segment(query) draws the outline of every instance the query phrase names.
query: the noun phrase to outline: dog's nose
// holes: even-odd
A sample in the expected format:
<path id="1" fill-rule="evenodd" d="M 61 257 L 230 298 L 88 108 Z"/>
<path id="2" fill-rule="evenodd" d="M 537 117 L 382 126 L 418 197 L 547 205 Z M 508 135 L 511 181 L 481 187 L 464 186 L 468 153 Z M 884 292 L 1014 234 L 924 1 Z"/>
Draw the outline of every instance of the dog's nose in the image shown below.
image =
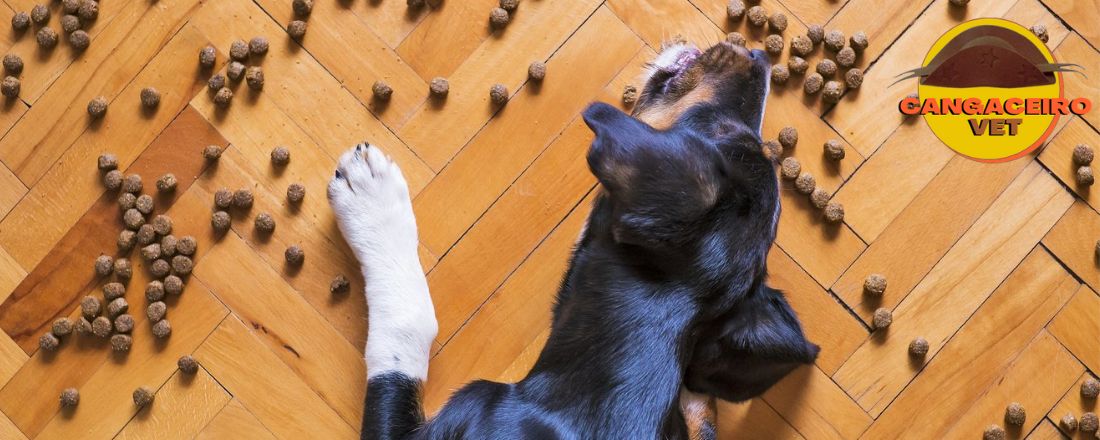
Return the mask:
<path id="1" fill-rule="evenodd" d="M 750 57 L 755 60 L 758 60 L 767 59 L 767 54 L 765 51 L 758 49 L 752 49 L 750 52 Z"/>

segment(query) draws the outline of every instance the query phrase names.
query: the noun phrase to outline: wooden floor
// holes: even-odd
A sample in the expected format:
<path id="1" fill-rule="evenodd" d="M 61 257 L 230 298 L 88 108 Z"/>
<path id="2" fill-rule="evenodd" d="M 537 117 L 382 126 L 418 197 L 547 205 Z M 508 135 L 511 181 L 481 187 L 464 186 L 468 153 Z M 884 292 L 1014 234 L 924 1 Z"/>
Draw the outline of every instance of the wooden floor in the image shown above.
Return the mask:
<path id="1" fill-rule="evenodd" d="M 0 46 L 26 60 L 21 97 L 0 111 L 0 438 L 355 438 L 364 394 L 365 307 L 357 265 L 336 227 L 323 193 L 340 152 L 363 139 L 381 146 L 400 163 L 409 182 L 421 230 L 421 254 L 441 327 L 424 400 L 434 412 L 453 389 L 474 378 L 512 380 L 522 377 L 546 340 L 552 297 L 596 186 L 583 157 L 592 136 L 577 115 L 593 99 L 617 103 L 625 85 L 634 83 L 663 40 L 677 34 L 706 46 L 739 29 L 759 48 L 764 35 L 725 20 L 725 0 L 524 0 L 506 30 L 491 33 L 486 18 L 498 0 L 444 0 L 442 7 L 408 12 L 404 0 L 318 0 L 302 45 L 291 41 L 283 30 L 294 14 L 289 0 L 105 0 L 90 31 L 91 48 L 77 55 L 64 42 L 51 52 L 37 51 L 33 36 L 0 31 Z M 859 63 L 868 70 L 865 85 L 832 109 L 802 97 L 797 79 L 768 98 L 765 137 L 794 124 L 802 136 L 793 153 L 846 208 L 845 224 L 831 225 L 785 182 L 779 236 L 770 258 L 771 283 L 786 291 L 812 339 L 823 347 L 820 358 L 747 405 L 719 404 L 721 438 L 979 438 L 1013 400 L 1027 408 L 1027 423 L 1009 437 L 1058 438 L 1054 421 L 1097 408 L 1079 397 L 1078 383 L 1100 371 L 1100 276 L 1093 249 L 1100 232 L 1100 192 L 1075 187 L 1069 151 L 1081 141 L 1100 148 L 1100 112 L 1061 121 L 1050 143 L 1037 155 L 1003 164 L 979 164 L 951 153 L 920 120 L 906 120 L 894 109 L 912 85 L 887 86 L 898 72 L 914 67 L 936 37 L 962 20 L 988 16 L 1047 26 L 1055 56 L 1084 66 L 1091 80 L 1069 78 L 1066 95 L 1097 98 L 1100 69 L 1100 0 L 972 0 L 964 11 L 943 0 L 763 0 L 764 7 L 791 17 L 787 38 L 813 24 L 869 34 L 871 44 Z M 144 316 L 146 274 L 139 259 L 127 298 L 137 311 L 133 350 L 118 356 L 97 338 L 69 336 L 54 354 L 39 351 L 37 339 L 57 316 L 78 316 L 78 301 L 106 283 L 91 271 L 94 257 L 113 252 L 121 223 L 114 195 L 101 187 L 95 161 L 103 151 L 117 154 L 122 169 L 144 176 L 148 192 L 157 176 L 171 171 L 181 180 L 176 195 L 157 198 L 157 211 L 173 216 L 176 234 L 199 237 L 197 264 L 183 295 L 170 301 L 171 338 L 157 342 Z M 215 107 L 196 59 L 199 48 L 213 43 L 223 72 L 231 40 L 266 35 L 272 48 L 262 60 L 267 86 L 259 94 L 239 85 L 231 109 Z M 232 232 L 216 239 L 209 223 L 213 192 L 220 188 L 251 188 L 257 195 L 251 213 L 235 215 Z M 864 276 L 885 273 L 890 287 L 881 302 L 867 303 L 860 290 Z M 451 94 L 443 105 L 427 100 L 428 81 L 437 75 L 450 78 Z M 820 144 L 831 138 L 844 140 L 848 155 L 838 166 L 823 159 Z M 869 316 L 877 306 L 894 309 L 894 325 L 884 332 L 870 333 Z M 279 227 L 270 239 L 253 234 L 252 215 L 271 212 Z M 112 101 L 105 119 L 89 122 L 84 106 L 97 95 Z M 142 112 L 138 93 L 151 85 L 164 94 L 157 112 Z M 276 145 L 288 145 L 293 157 L 286 170 L 272 171 L 268 155 Z M 300 209 L 286 205 L 284 191 L 291 182 L 303 182 L 309 193 Z M 75 411 L 60 411 L 58 393 L 69 386 L 80 389 L 83 401 Z M 932 343 L 925 362 L 910 361 L 905 348 L 918 335 Z M 382 78 L 397 91 L 387 105 L 372 102 L 370 85 Z M 129 396 L 138 385 L 158 390 L 154 405 L 138 410 Z M 507 85 L 512 101 L 499 111 L 487 101 L 492 83 Z M 284 248 L 300 244 L 308 257 L 300 270 L 283 265 Z M 203 366 L 195 377 L 177 372 L 176 358 L 191 353 Z M 541 86 L 526 82 L 527 65 L 545 60 L 549 72 Z M 330 296 L 329 281 L 340 273 L 352 279 L 353 294 Z M 217 166 L 207 166 L 199 152 L 208 144 L 229 146 Z M 4 0 L 0 23 L 39 0 Z M 60 2 L 53 2 L 50 26 L 58 29 Z"/>

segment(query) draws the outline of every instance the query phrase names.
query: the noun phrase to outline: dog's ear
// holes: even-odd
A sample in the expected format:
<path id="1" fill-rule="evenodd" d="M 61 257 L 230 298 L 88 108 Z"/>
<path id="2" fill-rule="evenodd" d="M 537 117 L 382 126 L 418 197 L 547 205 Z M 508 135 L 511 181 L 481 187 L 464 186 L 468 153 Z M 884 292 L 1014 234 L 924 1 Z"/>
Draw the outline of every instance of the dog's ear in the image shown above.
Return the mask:
<path id="1" fill-rule="evenodd" d="M 639 163 L 633 153 L 637 153 L 647 141 L 653 142 L 657 137 L 653 129 L 646 124 L 605 103 L 597 102 L 589 105 L 582 115 L 585 122 L 595 135 L 595 139 L 590 147 L 587 158 L 591 170 L 604 186 L 613 191 L 627 187 L 638 172 Z"/>
<path id="2" fill-rule="evenodd" d="M 806 340 L 798 320 L 780 291 L 762 285 L 727 313 L 705 325 L 695 347 L 685 375 L 685 385 L 690 391 L 712 395 L 731 402 L 745 401 L 761 394 L 798 366 L 814 363 L 820 348 Z"/>

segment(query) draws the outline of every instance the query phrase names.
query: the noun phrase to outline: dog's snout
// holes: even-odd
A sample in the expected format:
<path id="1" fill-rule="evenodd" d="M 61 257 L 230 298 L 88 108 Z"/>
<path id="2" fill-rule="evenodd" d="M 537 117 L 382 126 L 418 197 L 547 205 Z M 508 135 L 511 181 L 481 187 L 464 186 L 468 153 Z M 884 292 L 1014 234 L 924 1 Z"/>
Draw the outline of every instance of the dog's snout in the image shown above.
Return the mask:
<path id="1" fill-rule="evenodd" d="M 754 60 L 767 60 L 768 58 L 767 53 L 760 49 L 753 49 L 749 51 L 749 56 Z"/>

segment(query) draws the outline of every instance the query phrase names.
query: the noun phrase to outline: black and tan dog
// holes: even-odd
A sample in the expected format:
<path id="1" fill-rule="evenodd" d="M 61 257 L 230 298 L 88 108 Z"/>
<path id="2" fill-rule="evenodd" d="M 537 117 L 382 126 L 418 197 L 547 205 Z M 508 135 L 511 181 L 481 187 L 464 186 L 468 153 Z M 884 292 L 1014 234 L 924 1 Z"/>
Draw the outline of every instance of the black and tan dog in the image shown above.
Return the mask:
<path id="1" fill-rule="evenodd" d="M 429 351 L 438 327 L 418 257 L 416 228 L 406 186 L 399 169 L 377 147 L 361 144 L 343 156 L 328 193 L 341 229 L 363 266 L 369 310 L 369 332 L 366 350 L 368 385 L 362 435 L 366 439 L 445 438 L 512 438 L 675 439 L 708 434 L 707 425 L 699 432 L 688 432 L 698 407 L 681 403 L 704 395 L 738 402 L 757 396 L 797 366 L 814 362 L 819 347 L 806 341 L 798 321 L 780 292 L 765 285 L 767 255 L 774 239 L 780 207 L 774 163 L 762 154 L 760 130 L 768 87 L 769 62 L 763 52 L 721 43 L 703 52 L 686 45 L 667 47 L 654 63 L 633 117 L 603 103 L 591 104 L 582 117 L 595 134 L 587 159 L 602 188 L 558 293 L 550 336 L 534 367 L 523 380 L 512 384 L 476 381 L 458 390 L 434 419 L 425 422 L 418 395 L 427 374 Z"/>

